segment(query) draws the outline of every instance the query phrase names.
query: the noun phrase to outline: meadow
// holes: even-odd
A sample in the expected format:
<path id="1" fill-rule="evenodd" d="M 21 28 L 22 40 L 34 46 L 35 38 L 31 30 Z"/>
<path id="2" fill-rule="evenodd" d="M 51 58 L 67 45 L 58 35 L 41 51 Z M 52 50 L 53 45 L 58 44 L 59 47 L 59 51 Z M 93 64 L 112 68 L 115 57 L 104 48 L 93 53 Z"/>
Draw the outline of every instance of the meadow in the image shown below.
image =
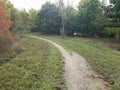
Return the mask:
<path id="1" fill-rule="evenodd" d="M 0 90 L 57 90 L 65 88 L 64 81 L 63 72 L 64 72 L 63 68 L 64 62 L 62 61 L 62 57 L 58 50 L 52 45 L 46 42 L 28 37 L 24 37 L 14 45 L 10 51 L 5 54 L 4 55 L 1 51 L 0 56 Z"/>
<path id="2" fill-rule="evenodd" d="M 111 90 L 120 90 L 120 51 L 119 51 L 115 48 L 111 48 L 111 47 L 110 43 L 106 42 L 102 42 L 101 40 L 95 39 L 84 38 L 72 37 L 67 37 L 63 39 L 61 37 L 55 36 L 40 36 L 48 39 L 49 39 L 61 45 L 65 48 L 70 51 L 74 51 L 83 56 L 87 61 L 90 65 L 91 69 L 92 69 L 98 73 L 99 74 L 103 76 L 99 78 L 101 78 L 108 82 L 109 84 L 109 88 L 110 86 Z M 114 42 L 113 44 L 115 44 Z"/>

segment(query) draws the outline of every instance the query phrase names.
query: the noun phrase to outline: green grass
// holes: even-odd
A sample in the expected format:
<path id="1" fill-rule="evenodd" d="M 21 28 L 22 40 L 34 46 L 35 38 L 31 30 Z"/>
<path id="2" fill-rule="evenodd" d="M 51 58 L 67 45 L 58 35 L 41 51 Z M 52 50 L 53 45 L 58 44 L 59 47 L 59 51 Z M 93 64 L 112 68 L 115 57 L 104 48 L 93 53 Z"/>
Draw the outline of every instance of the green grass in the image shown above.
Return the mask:
<path id="1" fill-rule="evenodd" d="M 69 50 L 73 50 L 77 52 L 79 54 L 83 56 L 88 62 L 93 70 L 94 70 L 100 74 L 104 76 L 104 78 L 103 79 L 107 81 L 110 85 L 111 90 L 120 90 L 120 52 L 114 49 L 109 48 L 107 43 L 102 42 L 95 40 L 91 39 L 77 38 L 69 38 L 61 39 L 60 37 L 52 36 L 41 36 L 48 39 L 52 39 L 51 40 L 60 44 L 65 47 L 65 48 Z"/>
<path id="2" fill-rule="evenodd" d="M 64 89 L 65 85 L 64 86 L 63 71 L 63 64 L 62 57 L 57 49 L 52 45 L 46 42 L 40 40 L 27 37 L 24 37 L 23 39 L 19 41 L 15 46 L 14 44 L 15 49 L 14 51 L 10 51 L 12 52 L 11 55 L 9 51 L 9 55 L 1 53 L 0 55 L 2 58 L 3 59 L 0 59 L 1 62 L 0 67 L 0 90 L 55 90 Z M 4 55 L 7 57 L 5 58 L 3 58 L 3 54 Z"/>

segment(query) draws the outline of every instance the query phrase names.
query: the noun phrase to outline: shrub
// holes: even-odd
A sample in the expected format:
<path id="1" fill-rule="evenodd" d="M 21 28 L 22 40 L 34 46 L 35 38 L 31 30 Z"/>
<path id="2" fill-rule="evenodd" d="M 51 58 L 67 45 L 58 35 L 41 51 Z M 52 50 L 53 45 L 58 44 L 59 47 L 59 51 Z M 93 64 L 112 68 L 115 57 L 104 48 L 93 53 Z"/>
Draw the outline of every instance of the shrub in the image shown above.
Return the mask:
<path id="1" fill-rule="evenodd" d="M 0 2 L 0 51 L 4 51 L 8 50 L 15 41 L 14 37 L 12 35 L 9 30 L 10 26 L 11 28 L 12 23 L 13 22 L 9 21 L 9 17 L 8 17 L 5 4 L 1 1 Z"/>
<path id="2" fill-rule="evenodd" d="M 120 38 L 120 27 L 105 27 L 102 32 L 102 36 L 107 37 L 116 38 L 116 39 Z"/>
<path id="3" fill-rule="evenodd" d="M 11 33 L 7 30 L 0 30 L 0 47 L 1 51 L 5 51 L 9 49 L 14 42 L 14 39 Z"/>
<path id="4" fill-rule="evenodd" d="M 20 36 L 19 35 L 15 35 L 14 38 L 14 42 L 18 42 L 16 41 L 20 40 Z"/>

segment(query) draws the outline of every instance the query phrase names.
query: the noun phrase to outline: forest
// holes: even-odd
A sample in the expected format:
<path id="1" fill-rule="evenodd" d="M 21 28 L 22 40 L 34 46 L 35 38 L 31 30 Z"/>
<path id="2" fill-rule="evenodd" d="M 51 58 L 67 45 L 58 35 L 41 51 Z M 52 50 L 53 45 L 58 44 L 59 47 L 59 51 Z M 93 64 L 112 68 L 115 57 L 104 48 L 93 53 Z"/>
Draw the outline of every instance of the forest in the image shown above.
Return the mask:
<path id="1" fill-rule="evenodd" d="M 0 12 L 0 21 L 1 25 L 0 36 L 1 39 L 0 40 L 1 41 L 0 45 L 1 49 L 9 48 L 9 44 L 11 46 L 12 43 L 18 40 L 14 40 L 15 38 L 17 39 L 21 38 L 19 36 L 19 34 L 24 34 L 32 32 L 39 32 L 43 34 L 50 35 L 55 35 L 70 36 L 88 37 L 91 38 L 107 38 L 116 43 L 120 43 L 120 1 L 118 0 L 110 0 L 110 4 L 108 5 L 106 4 L 104 0 L 101 2 L 98 0 L 81 0 L 77 8 L 78 9 L 73 8 L 71 4 L 70 6 L 69 3 L 66 5 L 63 4 L 65 3 L 61 0 L 57 0 L 59 1 L 55 4 L 48 2 L 47 2 L 42 6 L 40 10 L 38 10 L 38 11 L 32 8 L 28 11 L 24 10 L 17 10 L 10 1 L 6 0 L 2 0 L 0 4 L 1 9 Z M 120 47 L 116 47 L 119 49 Z"/>
<path id="2" fill-rule="evenodd" d="M 34 10 L 36 9 L 32 8 L 28 11 L 24 10 L 26 9 L 20 10 L 16 8 L 15 8 L 13 4 L 8 0 L 0 0 L 0 71 L 3 64 L 3 63 L 10 62 L 9 60 L 15 57 L 21 53 L 24 52 L 24 48 L 30 48 L 25 46 L 25 44 L 23 46 L 25 47 L 22 47 L 21 43 L 26 43 L 26 45 L 31 45 L 31 50 L 33 45 L 34 47 L 38 47 L 40 43 L 39 41 L 36 45 L 31 44 L 31 42 L 37 42 L 37 41 L 27 38 L 24 41 L 23 38 L 27 35 L 36 33 L 40 35 L 51 36 L 58 36 L 62 38 L 60 41 L 55 39 L 56 43 L 58 41 L 66 47 L 68 44 L 68 47 L 76 51 L 76 52 L 81 54 L 81 52 L 72 47 L 72 44 L 67 41 L 66 42 L 66 37 L 70 37 L 72 39 L 77 37 L 76 42 L 77 42 L 81 45 L 83 45 L 79 43 L 80 39 L 82 43 L 88 44 L 87 41 L 84 42 L 84 39 L 91 39 L 96 40 L 92 42 L 94 42 L 99 41 L 103 43 L 109 43 L 110 48 L 114 49 L 118 52 L 120 51 L 120 0 L 109 0 L 110 4 L 106 4 L 105 0 L 100 1 L 98 0 L 80 0 L 79 4 L 76 9 L 68 2 L 66 6 L 63 0 L 58 0 L 57 3 L 46 2 L 39 10 Z M 95 69 L 95 67 L 93 67 L 93 69 L 101 74 L 106 77 L 104 79 L 110 84 L 112 89 L 110 90 L 120 90 L 120 77 L 117 75 L 112 77 L 113 71 L 111 75 L 109 71 L 108 72 L 103 70 Z M 49 52 L 53 48 L 54 52 L 57 52 L 54 48 L 52 46 L 46 45 L 43 47 L 45 45 L 38 49 L 43 51 L 44 52 L 43 48 L 47 51 L 48 50 Z M 91 64 L 89 65 L 94 65 L 99 68 L 99 65 L 93 63 L 91 61 L 87 61 Z M 33 90 L 33 89 L 29 89 L 23 88 L 21 89 L 17 89 L 20 90 Z M 83 53 L 82 53 L 84 57 L 91 56 Z M 118 74 L 120 74 L 120 67 L 117 68 Z M 0 86 L 0 90 L 8 90 L 8 89 L 1 88 L 1 84 Z M 58 55 L 60 60 L 61 58 L 59 57 L 61 56 L 56 53 L 56 59 Z M 120 58 L 119 53 L 116 54 L 118 54 L 117 59 L 119 59 Z M 30 42 L 25 41 L 27 40 L 27 39 L 32 41 Z M 47 57 L 47 55 L 51 55 L 54 58 L 52 54 L 46 54 Z M 54 40 L 54 38 L 48 37 L 45 38 L 50 38 Z M 100 68 L 103 67 L 101 62 L 101 64 Z M 117 70 L 114 68 L 111 68 L 111 72 L 112 70 L 113 69 Z M 45 89 L 48 90 L 54 90 L 54 89 Z M 112 58 L 112 54 L 110 54 L 111 59 Z M 17 45 L 17 43 L 20 43 L 20 45 Z M 87 49 L 90 46 L 86 46 Z M 110 68 L 111 63 L 108 67 Z M 73 39 L 73 43 L 75 43 L 74 40 Z M 44 44 L 46 44 L 47 43 L 45 41 Z M 77 48 L 76 43 L 74 47 L 76 46 Z M 37 50 L 37 48 L 33 49 Z M 56 89 L 55 90 L 59 90 L 60 89 Z M 115 64 L 118 65 L 118 63 Z M 16 88 L 14 90 L 18 90 L 16 89 Z M 78 50 L 80 49 L 79 47 Z M 108 61 L 104 62 L 105 63 Z M 1 77 L 0 80 L 2 79 Z M 119 80 L 114 80 L 117 79 Z"/>
<path id="3" fill-rule="evenodd" d="M 47 2 L 43 5 L 39 11 L 32 9 L 28 11 L 24 10 L 18 10 L 14 7 L 12 3 L 7 0 L 2 0 L 1 3 L 0 8 L 1 6 L 0 14 L 1 22 L 0 22 L 2 26 L 0 31 L 1 33 L 0 34 L 6 32 L 9 34 L 11 34 L 10 37 L 6 35 L 1 36 L 1 40 L 4 39 L 4 37 L 7 37 L 10 44 L 11 43 L 14 41 L 9 38 L 12 38 L 12 33 L 13 35 L 13 36 L 19 34 L 23 34 L 31 32 L 41 32 L 42 34 L 55 35 L 61 35 L 74 36 L 74 35 L 82 37 L 91 37 L 95 38 L 97 37 L 102 38 L 106 38 L 115 39 L 112 41 L 119 42 L 120 34 L 120 4 L 119 6 L 120 2 L 119 0 L 110 0 L 110 5 L 105 5 L 107 4 L 103 1 L 103 2 L 98 1 L 100 0 L 81 0 L 77 8 L 78 9 L 73 8 L 71 4 L 70 6 L 68 3 L 67 7 L 62 0 L 58 0 L 58 3 L 54 4 L 49 2 Z M 2 50 L 5 47 L 2 44 L 8 44 L 3 41 L 3 42 L 0 46 Z M 3 24 L 1 23 L 4 21 L 5 21 Z M 3 30 L 5 29 L 10 29 L 8 30 Z"/>

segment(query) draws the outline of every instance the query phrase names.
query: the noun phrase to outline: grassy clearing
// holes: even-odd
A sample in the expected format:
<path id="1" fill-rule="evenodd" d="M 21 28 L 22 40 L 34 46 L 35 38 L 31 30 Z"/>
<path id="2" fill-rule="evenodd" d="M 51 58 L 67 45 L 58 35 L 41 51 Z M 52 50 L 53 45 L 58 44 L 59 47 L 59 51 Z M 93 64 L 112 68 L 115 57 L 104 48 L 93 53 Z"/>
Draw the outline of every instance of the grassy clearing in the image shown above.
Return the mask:
<path id="1" fill-rule="evenodd" d="M 100 74 L 104 76 L 104 80 L 106 80 L 110 85 L 111 90 L 120 90 L 120 52 L 114 49 L 109 48 L 107 44 L 96 40 L 80 38 L 65 38 L 64 40 L 59 37 L 46 36 L 42 36 L 42 37 L 50 39 L 53 41 L 54 41 L 60 44 L 66 48 L 66 49 L 70 50 L 70 49 L 75 51 L 86 58 L 86 59 L 92 68 L 94 70 Z"/>
<path id="2" fill-rule="evenodd" d="M 62 59 L 60 54 L 58 50 L 55 47 L 48 43 L 43 41 L 31 38 L 25 37 L 15 45 L 17 52 L 22 51 L 18 54 L 19 53 L 15 54 L 16 52 L 12 53 L 11 54 L 12 58 L 11 60 L 9 55 L 8 58 L 5 58 L 1 60 L 0 69 L 0 90 L 58 90 L 62 88 L 62 89 L 64 88 L 63 69 L 62 70 L 63 64 Z M 6 55 L 7 57 L 7 54 L 2 54 L 1 55 L 2 58 L 2 55 Z M 3 60 L 4 62 L 3 64 Z"/>

